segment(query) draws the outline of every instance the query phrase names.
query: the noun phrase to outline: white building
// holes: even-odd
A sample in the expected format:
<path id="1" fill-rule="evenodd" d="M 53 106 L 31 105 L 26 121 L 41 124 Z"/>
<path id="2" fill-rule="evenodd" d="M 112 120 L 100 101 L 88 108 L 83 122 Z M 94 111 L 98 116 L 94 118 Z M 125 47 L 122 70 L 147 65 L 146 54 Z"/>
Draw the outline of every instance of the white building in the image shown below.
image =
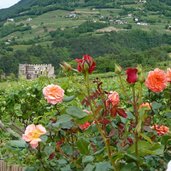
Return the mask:
<path id="1" fill-rule="evenodd" d="M 7 22 L 14 22 L 14 19 L 13 18 L 9 18 L 8 17 Z"/>

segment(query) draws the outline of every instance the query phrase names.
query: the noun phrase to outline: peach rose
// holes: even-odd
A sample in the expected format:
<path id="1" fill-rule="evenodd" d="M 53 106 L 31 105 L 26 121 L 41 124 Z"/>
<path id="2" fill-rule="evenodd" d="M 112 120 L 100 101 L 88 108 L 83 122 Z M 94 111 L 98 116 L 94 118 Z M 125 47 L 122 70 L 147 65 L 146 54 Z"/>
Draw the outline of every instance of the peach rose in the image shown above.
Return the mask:
<path id="1" fill-rule="evenodd" d="M 158 68 L 157 67 L 154 71 L 150 71 L 145 82 L 146 87 L 148 87 L 151 91 L 156 92 L 161 92 L 166 88 L 167 84 L 167 80 L 166 73 L 162 70 L 161 70 Z"/>
<path id="2" fill-rule="evenodd" d="M 167 77 L 167 81 L 170 82 L 171 82 L 171 68 L 168 68 L 167 71 L 166 75 Z"/>
<path id="3" fill-rule="evenodd" d="M 155 130 L 156 131 L 158 135 L 164 135 L 168 133 L 169 132 L 169 128 L 168 127 L 163 125 L 160 126 L 156 124 L 151 127 L 151 128 Z"/>
<path id="4" fill-rule="evenodd" d="M 139 107 L 139 109 L 144 108 L 148 109 L 146 110 L 151 110 L 151 106 L 150 103 L 146 102 L 144 103 L 142 103 Z"/>
<path id="5" fill-rule="evenodd" d="M 32 124 L 27 126 L 24 135 L 23 133 L 22 139 L 29 143 L 31 146 L 31 147 L 35 149 L 36 148 L 37 148 L 39 142 L 41 141 L 40 136 L 44 134 L 46 134 L 46 129 L 41 125 L 36 125 Z"/>
<path id="6" fill-rule="evenodd" d="M 111 103 L 112 105 L 113 106 L 118 106 L 118 105 L 120 101 L 119 94 L 115 91 L 110 91 L 109 96 L 108 94 L 108 99 L 107 99 L 106 104 L 108 107 Z"/>
<path id="7" fill-rule="evenodd" d="M 64 93 L 64 91 L 60 86 L 51 84 L 52 85 L 49 85 L 43 88 L 43 92 L 44 96 L 48 103 L 52 104 L 54 105 L 63 101 Z"/>

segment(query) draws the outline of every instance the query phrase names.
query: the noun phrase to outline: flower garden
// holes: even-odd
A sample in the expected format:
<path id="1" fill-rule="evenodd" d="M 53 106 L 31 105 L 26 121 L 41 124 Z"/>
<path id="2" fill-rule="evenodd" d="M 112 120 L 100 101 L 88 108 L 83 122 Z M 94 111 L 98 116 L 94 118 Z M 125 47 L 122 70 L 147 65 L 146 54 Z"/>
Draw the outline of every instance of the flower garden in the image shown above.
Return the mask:
<path id="1" fill-rule="evenodd" d="M 65 62 L 61 66 L 66 78 L 50 80 L 46 78 L 41 78 L 36 81 L 21 83 L 17 87 L 9 89 L 0 89 L 0 104 L 1 120 L 4 125 L 1 124 L 1 135 L 0 152 L 1 158 L 11 164 L 16 164 L 25 168 L 26 171 L 111 171 L 161 171 L 166 170 L 167 164 L 171 159 L 171 134 L 169 130 L 171 126 L 171 70 L 169 67 L 165 70 L 157 68 L 148 72 L 144 72 L 142 66 L 138 66 L 133 68 L 122 69 L 119 65 L 115 65 L 115 70 L 111 79 L 91 78 L 96 67 L 96 63 L 92 57 L 88 55 L 84 55 L 81 59 L 76 59 L 77 69 L 72 68 L 72 66 Z"/>

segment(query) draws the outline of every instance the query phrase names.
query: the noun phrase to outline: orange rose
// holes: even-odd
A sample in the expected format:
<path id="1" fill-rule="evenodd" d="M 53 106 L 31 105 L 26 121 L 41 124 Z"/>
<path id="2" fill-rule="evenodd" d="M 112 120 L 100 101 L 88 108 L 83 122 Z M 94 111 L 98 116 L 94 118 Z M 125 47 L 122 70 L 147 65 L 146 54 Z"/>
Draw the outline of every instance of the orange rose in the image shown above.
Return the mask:
<path id="1" fill-rule="evenodd" d="M 151 91 L 156 92 L 161 92 L 166 88 L 167 84 L 167 80 L 166 73 L 162 70 L 161 70 L 158 68 L 157 67 L 154 71 L 150 71 L 147 78 L 145 82 L 145 84 Z"/>
<path id="2" fill-rule="evenodd" d="M 111 103 L 112 105 L 113 106 L 118 106 L 118 105 L 120 101 L 119 94 L 115 91 L 110 91 L 109 96 L 108 94 L 108 99 L 107 99 L 106 104 L 108 107 Z"/>
<path id="3" fill-rule="evenodd" d="M 43 88 L 43 92 L 44 96 L 48 103 L 49 103 L 54 105 L 63 101 L 64 93 L 64 91 L 60 86 L 51 84 L 52 85 L 48 85 L 48 86 Z"/>
<path id="4" fill-rule="evenodd" d="M 167 81 L 170 82 L 171 82 L 171 68 L 168 68 L 167 71 L 166 75 L 167 77 Z"/>
<path id="5" fill-rule="evenodd" d="M 41 141 L 40 136 L 44 134 L 46 134 L 46 130 L 42 125 L 38 125 L 31 124 L 30 126 L 29 124 L 26 128 L 25 132 L 22 137 L 22 139 L 29 143 L 30 144 L 32 148 L 37 148 L 39 142 Z"/>
<path id="6" fill-rule="evenodd" d="M 151 128 L 155 130 L 156 131 L 158 135 L 163 135 L 168 133 L 169 132 L 169 128 L 168 127 L 163 125 L 160 126 L 156 124 L 151 127 Z"/>

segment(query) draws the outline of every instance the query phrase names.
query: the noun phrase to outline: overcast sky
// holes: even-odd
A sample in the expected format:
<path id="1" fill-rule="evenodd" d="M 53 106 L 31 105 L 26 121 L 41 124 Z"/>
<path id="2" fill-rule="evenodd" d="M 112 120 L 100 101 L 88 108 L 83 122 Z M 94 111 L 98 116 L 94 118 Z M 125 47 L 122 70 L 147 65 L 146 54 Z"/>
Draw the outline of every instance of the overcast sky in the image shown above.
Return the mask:
<path id="1" fill-rule="evenodd" d="M 7 8 L 15 4 L 21 0 L 0 0 L 0 9 L 5 8 Z"/>

